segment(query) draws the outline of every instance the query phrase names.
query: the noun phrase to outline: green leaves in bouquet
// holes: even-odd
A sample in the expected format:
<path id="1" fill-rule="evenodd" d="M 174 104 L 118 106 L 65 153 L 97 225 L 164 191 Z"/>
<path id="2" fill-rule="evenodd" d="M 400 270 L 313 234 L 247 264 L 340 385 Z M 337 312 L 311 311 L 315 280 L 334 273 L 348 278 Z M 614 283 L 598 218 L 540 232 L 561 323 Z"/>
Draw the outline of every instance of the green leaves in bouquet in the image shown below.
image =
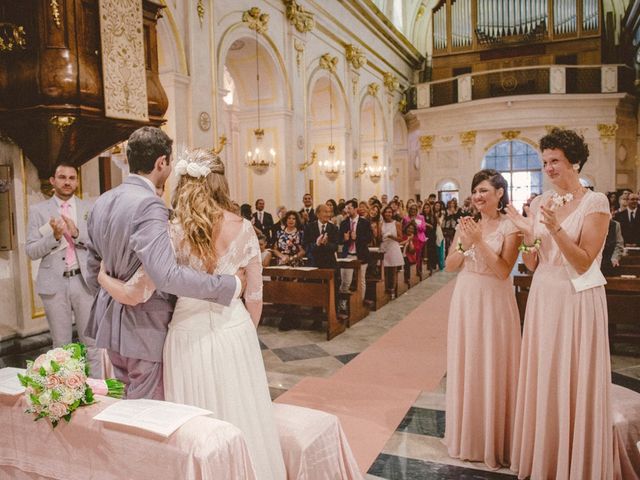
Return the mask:
<path id="1" fill-rule="evenodd" d="M 92 389 L 88 386 L 86 386 L 84 394 L 84 400 L 87 405 L 95 403 L 94 394 Z"/>

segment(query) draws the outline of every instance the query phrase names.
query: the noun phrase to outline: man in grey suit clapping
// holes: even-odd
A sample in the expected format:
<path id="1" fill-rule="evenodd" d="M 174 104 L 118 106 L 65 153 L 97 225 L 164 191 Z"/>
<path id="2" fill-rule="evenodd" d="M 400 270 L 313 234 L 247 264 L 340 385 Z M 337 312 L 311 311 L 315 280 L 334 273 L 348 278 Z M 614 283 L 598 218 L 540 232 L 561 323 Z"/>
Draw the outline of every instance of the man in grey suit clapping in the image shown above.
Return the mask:
<path id="1" fill-rule="evenodd" d="M 107 349 L 116 377 L 127 384 L 127 398 L 163 399 L 162 364 L 162 353 L 168 325 L 171 319 L 176 295 L 207 300 L 226 306 L 243 291 L 244 275 L 211 275 L 177 264 L 168 231 L 169 212 L 162 200 L 156 194 L 156 189 L 163 185 L 171 173 L 171 152 L 172 140 L 160 129 L 153 127 L 141 127 L 128 138 L 127 157 L 132 174 L 119 186 L 101 195 L 96 202 L 89 219 L 88 228 L 90 237 L 87 282 L 97 294 L 92 310 L 87 333 L 96 339 L 96 345 Z M 97 280 L 101 261 L 108 276 L 127 281 L 142 267 L 157 289 L 146 302 L 132 306 L 119 304 L 104 290 L 100 288 Z"/>
<path id="2" fill-rule="evenodd" d="M 68 165 L 59 165 L 50 180 L 54 193 L 51 199 L 37 204 L 30 208 L 26 246 L 26 253 L 33 260 L 41 259 L 36 280 L 36 291 L 41 298 L 49 326 L 54 348 L 72 342 L 72 320 L 75 318 L 79 338 L 87 347 L 91 376 L 98 378 L 102 376 L 101 356 L 99 350 L 95 348 L 93 340 L 84 334 L 87 325 L 93 297 L 86 284 L 88 235 L 86 222 L 90 207 L 89 203 L 82 200 L 74 195 L 78 185 L 78 174 L 75 167 Z"/>

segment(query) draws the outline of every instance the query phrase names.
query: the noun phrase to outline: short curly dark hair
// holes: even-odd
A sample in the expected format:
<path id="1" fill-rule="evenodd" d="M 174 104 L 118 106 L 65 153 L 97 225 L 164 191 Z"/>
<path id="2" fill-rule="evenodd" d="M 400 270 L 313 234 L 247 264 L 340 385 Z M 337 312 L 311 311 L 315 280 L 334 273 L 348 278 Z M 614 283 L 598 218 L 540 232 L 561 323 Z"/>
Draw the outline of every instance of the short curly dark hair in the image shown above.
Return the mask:
<path id="1" fill-rule="evenodd" d="M 543 151 L 546 149 L 558 149 L 562 151 L 571 164 L 579 164 L 579 171 L 581 171 L 589 156 L 589 149 L 582 136 L 572 130 L 558 128 L 554 128 L 540 140 L 540 150 Z"/>

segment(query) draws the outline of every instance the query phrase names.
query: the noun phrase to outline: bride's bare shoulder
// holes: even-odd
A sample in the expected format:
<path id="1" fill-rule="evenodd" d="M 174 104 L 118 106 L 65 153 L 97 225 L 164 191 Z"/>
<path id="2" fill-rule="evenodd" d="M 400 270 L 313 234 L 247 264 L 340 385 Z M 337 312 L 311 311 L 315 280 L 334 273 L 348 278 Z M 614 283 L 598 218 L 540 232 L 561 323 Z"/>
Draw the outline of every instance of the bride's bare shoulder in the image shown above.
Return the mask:
<path id="1" fill-rule="evenodd" d="M 236 214 L 225 210 L 224 213 L 224 220 L 230 222 L 235 222 L 242 223 L 243 219 L 243 218 Z"/>

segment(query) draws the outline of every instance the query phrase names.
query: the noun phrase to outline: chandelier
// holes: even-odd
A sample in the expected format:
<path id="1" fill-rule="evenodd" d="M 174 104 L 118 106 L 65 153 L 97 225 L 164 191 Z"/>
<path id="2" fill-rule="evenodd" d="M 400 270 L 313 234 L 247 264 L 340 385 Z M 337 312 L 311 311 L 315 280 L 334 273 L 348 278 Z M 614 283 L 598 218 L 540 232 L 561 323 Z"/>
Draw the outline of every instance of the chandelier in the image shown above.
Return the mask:
<path id="1" fill-rule="evenodd" d="M 373 108 L 373 148 L 374 152 L 371 158 L 372 163 L 369 165 L 365 160 L 355 172 L 355 176 L 356 178 L 366 174 L 368 175 L 370 180 L 374 183 L 379 182 L 383 175 L 387 171 L 387 167 L 379 164 L 379 157 L 377 153 L 376 124 L 375 105 L 374 103 Z"/>
<path id="2" fill-rule="evenodd" d="M 345 162 L 336 158 L 335 154 L 336 148 L 333 142 L 332 128 L 333 108 L 332 81 L 329 77 L 329 92 L 330 100 L 329 104 L 330 114 L 330 144 L 328 147 L 328 156 L 326 160 L 319 162 L 319 166 L 326 176 L 332 181 L 336 180 L 340 173 L 344 173 Z"/>
<path id="3" fill-rule="evenodd" d="M 256 174 L 264 174 L 270 166 L 276 166 L 275 160 L 276 152 L 274 148 L 269 148 L 264 145 L 264 129 L 261 128 L 260 118 L 260 86 L 259 63 L 258 34 L 257 29 L 255 33 L 256 57 L 256 73 L 257 95 L 257 113 L 258 127 L 253 130 L 254 136 L 254 147 L 249 149 L 246 154 L 245 166 L 250 167 Z"/>

